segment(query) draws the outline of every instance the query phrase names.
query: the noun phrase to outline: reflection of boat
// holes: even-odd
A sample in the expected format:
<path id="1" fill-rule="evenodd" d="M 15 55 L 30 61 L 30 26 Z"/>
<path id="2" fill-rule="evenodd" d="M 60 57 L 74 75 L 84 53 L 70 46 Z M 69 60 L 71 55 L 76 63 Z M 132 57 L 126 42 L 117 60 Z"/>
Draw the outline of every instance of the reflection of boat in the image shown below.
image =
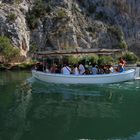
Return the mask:
<path id="1" fill-rule="evenodd" d="M 55 74 L 42 72 L 40 71 L 32 70 L 32 73 L 33 77 L 34 77 L 39 80 L 50 83 L 61 83 L 66 84 L 64 83 L 69 84 L 96 84 L 113 83 L 122 82 L 132 80 L 135 78 L 135 71 L 134 69 L 130 69 L 120 73 L 105 74 L 91 75 L 73 75 Z"/>

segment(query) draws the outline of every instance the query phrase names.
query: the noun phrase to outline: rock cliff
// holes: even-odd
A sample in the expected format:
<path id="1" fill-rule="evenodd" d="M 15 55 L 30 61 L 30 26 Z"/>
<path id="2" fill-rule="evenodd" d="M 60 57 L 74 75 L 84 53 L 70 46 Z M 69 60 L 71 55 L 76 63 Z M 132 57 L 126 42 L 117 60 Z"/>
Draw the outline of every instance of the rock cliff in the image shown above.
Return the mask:
<path id="1" fill-rule="evenodd" d="M 4 35 L 9 37 L 12 41 L 13 45 L 20 48 L 22 55 L 26 56 L 27 52 L 33 47 L 45 50 L 51 50 L 53 49 L 58 50 L 64 49 L 68 50 L 88 48 L 124 48 L 135 52 L 140 57 L 140 17 L 140 5 L 139 0 L 4 0 L 0 2 L 0 35 Z"/>

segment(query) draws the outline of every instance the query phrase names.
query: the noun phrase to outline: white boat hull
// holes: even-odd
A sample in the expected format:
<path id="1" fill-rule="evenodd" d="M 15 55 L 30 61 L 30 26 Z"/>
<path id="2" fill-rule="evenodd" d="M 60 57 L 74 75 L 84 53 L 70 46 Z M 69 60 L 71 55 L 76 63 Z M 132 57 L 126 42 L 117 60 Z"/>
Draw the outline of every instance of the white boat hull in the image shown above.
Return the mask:
<path id="1" fill-rule="evenodd" d="M 33 77 L 44 82 L 52 83 L 73 84 L 98 84 L 113 83 L 122 82 L 132 80 L 135 78 L 135 70 L 133 69 L 129 70 L 128 70 L 121 73 L 106 74 L 90 75 L 71 75 L 55 74 L 42 72 L 40 71 L 32 70 L 32 73 Z"/>

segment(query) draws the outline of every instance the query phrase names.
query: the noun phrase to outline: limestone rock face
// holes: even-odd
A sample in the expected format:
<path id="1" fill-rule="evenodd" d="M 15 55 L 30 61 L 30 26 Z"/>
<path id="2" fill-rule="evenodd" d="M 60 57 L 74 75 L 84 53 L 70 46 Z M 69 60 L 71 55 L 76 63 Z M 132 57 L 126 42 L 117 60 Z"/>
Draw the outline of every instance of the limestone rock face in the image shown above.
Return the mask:
<path id="1" fill-rule="evenodd" d="M 68 50 L 88 48 L 122 48 L 128 46 L 128 49 L 135 52 L 136 54 L 140 56 L 139 51 L 140 47 L 140 4 L 139 0 L 45 0 L 47 1 L 38 0 L 37 2 L 34 0 L 18 0 L 18 3 L 15 3 L 15 0 L 2 0 L 0 6 L 0 34 L 9 36 L 12 40 L 13 44 L 21 49 L 22 54 L 26 56 L 26 55 L 33 43 L 41 50 L 53 50 L 51 49 L 60 50 L 64 49 Z M 14 13 L 15 17 L 12 15 Z"/>
<path id="2" fill-rule="evenodd" d="M 21 56 L 22 55 L 26 57 L 26 55 L 29 49 L 30 33 L 30 32 L 27 27 L 25 16 L 25 14 L 21 12 L 22 11 L 15 6 L 17 5 L 11 5 L 3 3 L 1 4 L 0 13 L 0 35 L 6 36 L 10 38 L 12 42 L 12 44 L 16 47 L 20 48 L 21 52 Z"/>

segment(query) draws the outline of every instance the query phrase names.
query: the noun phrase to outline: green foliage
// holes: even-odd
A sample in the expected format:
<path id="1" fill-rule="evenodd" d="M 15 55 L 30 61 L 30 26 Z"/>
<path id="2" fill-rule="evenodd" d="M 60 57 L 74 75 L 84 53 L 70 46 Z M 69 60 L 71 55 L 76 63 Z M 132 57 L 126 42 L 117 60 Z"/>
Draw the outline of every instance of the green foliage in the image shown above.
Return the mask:
<path id="1" fill-rule="evenodd" d="M 42 18 L 46 13 L 51 11 L 51 7 L 48 3 L 47 7 L 45 3 L 43 0 L 39 0 L 35 1 L 34 5 L 31 11 L 30 9 L 26 16 L 26 18 L 28 25 L 30 29 L 35 29 L 37 26 L 38 18 Z"/>
<path id="2" fill-rule="evenodd" d="M 34 65 L 34 63 L 30 62 L 31 63 L 23 62 L 25 63 L 18 64 L 17 67 L 19 69 L 31 69 Z"/>
<path id="3" fill-rule="evenodd" d="M 130 62 L 135 63 L 138 59 L 138 57 L 132 52 L 125 52 L 123 55 L 123 56 L 127 62 Z"/>
<path id="4" fill-rule="evenodd" d="M 123 37 L 123 33 L 121 29 L 119 27 L 115 26 L 108 26 L 107 31 L 110 32 L 116 36 L 119 41 L 121 41 Z"/>
<path id="5" fill-rule="evenodd" d="M 127 47 L 127 45 L 125 41 L 123 40 L 122 40 L 119 45 L 118 47 L 122 49 L 126 49 Z"/>
<path id="6" fill-rule="evenodd" d="M 26 16 L 29 28 L 31 29 L 35 29 L 37 26 L 38 19 L 36 18 L 34 14 L 30 13 L 28 13 L 30 14 Z"/>
<path id="7" fill-rule="evenodd" d="M 67 15 L 65 10 L 63 9 L 59 9 L 57 12 L 57 17 L 60 18 L 65 18 Z"/>
<path id="8" fill-rule="evenodd" d="M 119 42 L 118 47 L 122 49 L 126 49 L 127 47 L 127 45 L 123 37 L 123 33 L 121 29 L 119 27 L 115 26 L 108 26 L 107 31 L 116 36 Z"/>
<path id="9" fill-rule="evenodd" d="M 71 64 L 78 64 L 78 63 L 80 60 L 81 59 L 77 56 L 69 56 L 68 58 L 68 62 Z"/>
<path id="10" fill-rule="evenodd" d="M 88 64 L 91 63 L 98 63 L 98 59 L 99 59 L 98 55 L 94 54 L 87 54 L 89 55 L 79 56 L 75 55 L 71 56 L 68 57 L 68 62 L 71 64 L 78 64 L 80 62 Z"/>
<path id="11" fill-rule="evenodd" d="M 20 53 L 19 49 L 13 47 L 9 39 L 10 38 L 8 38 L 4 36 L 0 36 L 0 55 L 4 57 L 5 62 L 9 62 L 18 57 Z"/>
<path id="12" fill-rule="evenodd" d="M 32 13 L 34 13 L 35 17 L 39 18 L 40 17 L 44 16 L 46 12 L 45 7 L 45 3 L 41 0 L 37 0 L 36 2 L 35 0 L 34 6 L 32 10 Z"/>
<path id="13" fill-rule="evenodd" d="M 98 64 L 100 65 L 111 64 L 113 63 L 113 58 L 110 56 L 100 56 L 98 60 Z"/>
<path id="14" fill-rule="evenodd" d="M 16 17 L 17 16 L 13 13 L 11 13 L 7 15 L 8 20 L 11 21 L 15 21 Z"/>
<path id="15" fill-rule="evenodd" d="M 32 53 L 36 52 L 38 49 L 37 45 L 35 44 L 37 43 L 31 43 L 29 52 Z"/>
<path id="16" fill-rule="evenodd" d="M 94 54 L 89 54 L 84 58 L 85 60 L 86 61 L 92 63 L 98 63 L 98 59 L 99 59 L 98 55 Z"/>
<path id="17" fill-rule="evenodd" d="M 20 4 L 23 0 L 15 0 L 16 5 L 17 4 Z"/>
<path id="18" fill-rule="evenodd" d="M 6 68 L 4 64 L 0 64 L 0 70 L 5 70 Z"/>

